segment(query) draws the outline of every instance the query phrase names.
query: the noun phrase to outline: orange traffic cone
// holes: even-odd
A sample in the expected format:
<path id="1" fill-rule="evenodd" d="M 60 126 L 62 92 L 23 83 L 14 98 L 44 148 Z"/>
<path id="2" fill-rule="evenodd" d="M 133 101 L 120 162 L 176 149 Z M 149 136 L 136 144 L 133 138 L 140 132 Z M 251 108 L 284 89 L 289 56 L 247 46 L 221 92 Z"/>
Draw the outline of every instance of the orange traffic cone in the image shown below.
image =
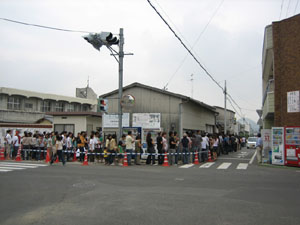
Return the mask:
<path id="1" fill-rule="evenodd" d="M 73 157 L 73 162 L 76 162 L 77 161 L 76 154 L 77 151 L 75 147 Z"/>
<path id="2" fill-rule="evenodd" d="M 22 161 L 21 158 L 21 144 L 18 149 L 17 157 L 16 157 L 15 161 Z"/>
<path id="3" fill-rule="evenodd" d="M 164 167 L 168 167 L 169 165 L 167 155 L 165 152 L 164 161 L 164 162 L 162 166 Z"/>
<path id="4" fill-rule="evenodd" d="M 56 154 L 56 159 L 54 163 L 59 163 L 59 157 L 57 153 Z"/>
<path id="5" fill-rule="evenodd" d="M 197 165 L 199 164 L 198 155 L 198 151 L 196 151 L 195 154 L 196 154 L 195 157 L 194 164 Z"/>
<path id="6" fill-rule="evenodd" d="M 124 168 L 125 167 L 129 167 L 128 166 L 127 153 L 125 152 L 123 163 Z"/>
<path id="7" fill-rule="evenodd" d="M 211 153 L 209 149 L 208 152 L 208 162 L 213 162 L 212 158 L 211 157 Z"/>
<path id="8" fill-rule="evenodd" d="M 51 161 L 50 158 L 50 150 L 51 149 L 47 148 L 46 160 L 44 161 L 47 163 Z"/>
<path id="9" fill-rule="evenodd" d="M 81 165 L 85 166 L 88 166 L 88 160 L 87 151 L 86 151 L 83 164 Z"/>
<path id="10" fill-rule="evenodd" d="M 0 160 L 5 160 L 5 158 L 4 151 L 5 153 L 4 147 L 0 150 Z"/>

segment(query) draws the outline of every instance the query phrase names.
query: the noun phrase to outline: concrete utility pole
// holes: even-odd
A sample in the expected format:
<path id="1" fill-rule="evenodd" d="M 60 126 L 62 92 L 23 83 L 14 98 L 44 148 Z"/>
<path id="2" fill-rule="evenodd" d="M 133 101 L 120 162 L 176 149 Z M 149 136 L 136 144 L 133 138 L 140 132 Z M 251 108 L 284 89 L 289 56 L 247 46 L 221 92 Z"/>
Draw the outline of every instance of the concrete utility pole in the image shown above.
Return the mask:
<path id="1" fill-rule="evenodd" d="M 227 107 L 226 103 L 227 99 L 227 93 L 226 80 L 225 80 L 224 95 L 224 135 L 228 134 L 227 133 L 227 126 L 226 121 Z"/>
<path id="2" fill-rule="evenodd" d="M 119 119 L 118 123 L 119 127 L 119 138 L 121 138 L 123 133 L 122 130 L 122 108 L 121 101 L 123 93 L 122 94 L 123 84 L 123 66 L 124 50 L 123 52 L 124 41 L 123 28 L 120 28 L 119 41 L 120 39 L 119 46 L 119 83 L 119 94 L 118 111 L 118 115 Z"/>

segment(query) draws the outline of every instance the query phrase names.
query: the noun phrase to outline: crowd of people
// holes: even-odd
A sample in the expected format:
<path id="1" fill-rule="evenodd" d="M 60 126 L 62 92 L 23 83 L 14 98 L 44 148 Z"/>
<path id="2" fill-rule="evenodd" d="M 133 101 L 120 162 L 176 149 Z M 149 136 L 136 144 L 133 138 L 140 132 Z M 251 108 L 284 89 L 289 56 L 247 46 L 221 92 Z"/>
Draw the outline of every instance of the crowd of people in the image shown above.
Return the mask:
<path id="1" fill-rule="evenodd" d="M 221 154 L 226 154 L 240 149 L 246 145 L 246 138 L 232 135 L 212 134 L 198 132 L 190 132 L 184 133 L 181 139 L 177 132 L 159 132 L 155 134 L 149 132 L 146 136 L 145 145 L 142 141 L 140 134 L 134 137 L 131 131 L 124 135 L 118 140 L 115 134 L 108 134 L 104 138 L 100 132 L 92 132 L 89 136 L 83 131 L 77 134 L 77 136 L 70 132 L 35 133 L 27 132 L 21 137 L 18 130 L 12 135 L 12 130 L 7 130 L 5 138 L 5 158 L 15 159 L 19 148 L 21 145 L 21 156 L 23 160 L 34 160 L 38 161 L 46 159 L 47 153 L 51 160 L 50 165 L 58 158 L 64 165 L 68 161 L 72 161 L 76 158 L 79 162 L 83 162 L 86 154 L 88 157 L 88 161 L 92 163 L 103 163 L 106 165 L 123 165 L 125 151 L 127 156 L 128 165 L 141 165 L 142 158 L 146 158 L 146 164 L 153 165 L 163 165 L 165 154 L 167 154 L 169 165 L 186 164 L 195 162 L 196 154 L 200 162 L 204 162 L 208 160 L 209 153 L 214 160 Z"/>

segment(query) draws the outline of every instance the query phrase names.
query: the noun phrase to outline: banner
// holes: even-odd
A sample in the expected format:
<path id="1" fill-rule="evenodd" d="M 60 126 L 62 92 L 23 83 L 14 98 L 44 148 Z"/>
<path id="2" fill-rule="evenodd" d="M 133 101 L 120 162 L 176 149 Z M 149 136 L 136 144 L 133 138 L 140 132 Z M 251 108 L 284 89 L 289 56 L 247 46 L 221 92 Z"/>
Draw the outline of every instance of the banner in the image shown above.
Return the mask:
<path id="1" fill-rule="evenodd" d="M 103 114 L 102 120 L 104 129 L 105 128 L 118 128 L 119 124 L 119 118 L 118 114 Z M 129 127 L 129 113 L 123 113 L 122 120 L 122 127 Z"/>
<path id="2" fill-rule="evenodd" d="M 159 113 L 133 113 L 132 118 L 132 126 L 135 127 L 140 127 L 148 129 L 159 129 L 161 126 L 161 114 Z"/>

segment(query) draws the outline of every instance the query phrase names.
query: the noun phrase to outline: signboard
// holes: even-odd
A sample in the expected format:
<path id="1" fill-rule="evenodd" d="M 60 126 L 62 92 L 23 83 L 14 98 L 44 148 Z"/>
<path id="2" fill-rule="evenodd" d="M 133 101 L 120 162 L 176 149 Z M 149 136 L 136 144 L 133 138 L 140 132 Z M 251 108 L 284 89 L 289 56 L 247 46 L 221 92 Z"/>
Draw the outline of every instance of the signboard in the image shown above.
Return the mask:
<path id="1" fill-rule="evenodd" d="M 282 127 L 273 127 L 272 130 L 272 164 L 279 165 L 284 165 L 284 128 Z"/>
<path id="2" fill-rule="evenodd" d="M 106 128 L 118 128 L 119 124 L 118 125 L 119 119 L 119 118 L 118 114 L 104 114 L 103 117 L 103 127 Z M 122 120 L 122 127 L 129 127 L 129 113 L 123 113 Z"/>
<path id="3" fill-rule="evenodd" d="M 148 129 L 160 129 L 161 119 L 161 114 L 159 113 L 133 113 L 132 118 L 132 126 L 135 127 L 140 127 Z"/>
<path id="4" fill-rule="evenodd" d="M 299 112 L 300 112 L 300 98 L 299 91 L 294 91 L 292 92 L 288 92 L 287 95 L 287 109 L 288 113 Z"/>
<path id="5" fill-rule="evenodd" d="M 271 144 L 272 130 L 270 129 L 262 129 L 261 131 L 263 143 L 263 147 L 265 151 L 265 152 L 269 152 L 270 151 L 272 147 L 271 148 L 272 142 Z"/>

